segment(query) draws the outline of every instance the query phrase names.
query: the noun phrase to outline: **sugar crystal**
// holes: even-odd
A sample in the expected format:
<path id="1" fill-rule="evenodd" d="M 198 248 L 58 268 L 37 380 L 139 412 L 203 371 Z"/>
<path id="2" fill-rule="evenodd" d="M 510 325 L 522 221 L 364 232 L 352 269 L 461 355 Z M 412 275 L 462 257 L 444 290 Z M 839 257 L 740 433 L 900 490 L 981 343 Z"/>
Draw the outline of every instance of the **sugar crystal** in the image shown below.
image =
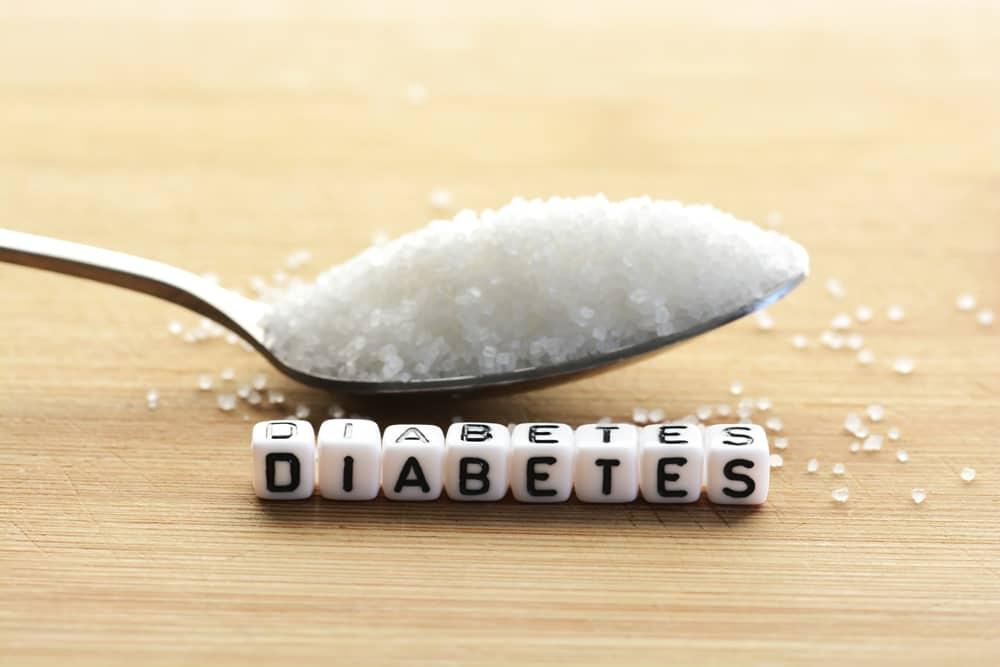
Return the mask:
<path id="1" fill-rule="evenodd" d="M 912 500 L 917 504 L 923 503 L 927 496 L 926 490 L 919 488 L 914 488 L 911 493 Z"/>
<path id="2" fill-rule="evenodd" d="M 875 361 L 875 355 L 871 350 L 866 348 L 859 351 L 857 356 L 857 360 L 860 364 L 865 366 L 870 365 Z"/>
<path id="3" fill-rule="evenodd" d="M 976 313 L 976 321 L 983 326 L 989 326 L 993 324 L 995 318 L 993 310 L 988 308 L 983 308 Z"/>
<path id="4" fill-rule="evenodd" d="M 311 412 L 310 408 L 304 404 L 298 404 L 295 409 L 295 417 L 298 419 L 307 419 Z"/>
<path id="5" fill-rule="evenodd" d="M 970 311 L 974 309 L 976 305 L 976 301 L 975 296 L 969 293 L 963 293 L 958 296 L 955 303 L 956 307 L 959 311 Z"/>
<path id="6" fill-rule="evenodd" d="M 811 474 L 816 473 L 819 469 L 820 465 L 818 460 L 816 458 L 812 458 L 807 461 L 806 471 Z"/>
<path id="7" fill-rule="evenodd" d="M 840 487 L 832 491 L 831 496 L 834 501 L 840 503 L 846 503 L 849 498 L 849 491 L 847 487 Z"/>
<path id="8" fill-rule="evenodd" d="M 888 307 L 886 314 L 888 319 L 893 322 L 899 322 L 903 320 L 905 316 L 905 311 L 901 306 L 897 305 L 892 305 Z"/>
<path id="9" fill-rule="evenodd" d="M 873 422 L 879 422 L 885 417 L 885 410 L 883 406 L 879 404 L 871 404 L 867 406 L 866 411 L 868 418 Z"/>
<path id="10" fill-rule="evenodd" d="M 873 310 L 871 307 L 864 305 L 860 305 L 856 308 L 855 315 L 855 319 L 861 323 L 866 323 L 871 321 L 873 316 Z"/>
<path id="11" fill-rule="evenodd" d="M 198 376 L 197 385 L 200 391 L 208 391 L 212 389 L 213 383 L 213 377 L 209 374 L 201 374 Z"/>
<path id="12" fill-rule="evenodd" d="M 776 453 L 772 453 L 770 456 L 770 467 L 775 468 L 779 468 L 783 467 L 783 458 L 780 454 Z"/>
<path id="13" fill-rule="evenodd" d="M 975 479 L 976 475 L 976 469 L 969 467 L 963 467 L 960 473 L 960 477 L 963 481 L 967 482 L 971 482 Z"/>
<path id="14" fill-rule="evenodd" d="M 908 454 L 905 450 L 899 449 L 896 452 L 896 458 L 898 462 L 903 463 L 908 462 L 909 458 Z"/>
<path id="15" fill-rule="evenodd" d="M 791 341 L 794 348 L 799 350 L 804 349 L 808 347 L 808 339 L 805 335 L 801 334 L 797 334 L 792 337 Z"/>
<path id="16" fill-rule="evenodd" d="M 777 449 L 786 449 L 788 445 L 789 441 L 787 437 L 776 437 L 773 441 L 773 446 Z"/>
<path id="17" fill-rule="evenodd" d="M 846 472 L 846 466 L 842 463 L 836 463 L 832 466 L 831 473 L 838 476 L 843 476 Z"/>
<path id="18" fill-rule="evenodd" d="M 743 388 L 742 383 L 738 380 L 733 380 L 730 385 L 729 390 L 731 394 L 735 396 L 742 394 Z"/>
<path id="19" fill-rule="evenodd" d="M 233 394 L 217 394 L 217 405 L 220 410 L 225 412 L 229 412 L 234 410 L 236 403 L 236 396 Z"/>
<path id="20" fill-rule="evenodd" d="M 769 331 L 773 329 L 775 324 L 773 317 L 765 310 L 755 312 L 755 320 L 757 328 L 763 331 Z"/>
<path id="21" fill-rule="evenodd" d="M 909 375 L 915 370 L 915 363 L 913 359 L 908 357 L 897 357 L 893 363 L 893 370 L 897 373 L 903 375 Z"/>
<path id="22" fill-rule="evenodd" d="M 783 427 L 783 423 L 781 419 L 777 417 L 772 416 L 765 421 L 765 425 L 767 429 L 774 432 L 778 432 L 782 431 Z"/>

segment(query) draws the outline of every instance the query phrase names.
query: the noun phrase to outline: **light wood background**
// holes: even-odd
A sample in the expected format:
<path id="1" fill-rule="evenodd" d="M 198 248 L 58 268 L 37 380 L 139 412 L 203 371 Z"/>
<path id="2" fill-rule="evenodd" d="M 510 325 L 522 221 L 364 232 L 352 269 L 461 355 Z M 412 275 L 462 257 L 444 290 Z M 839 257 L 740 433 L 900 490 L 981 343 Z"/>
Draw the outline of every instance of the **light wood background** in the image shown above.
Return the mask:
<path id="1" fill-rule="evenodd" d="M 750 396 L 769 396 L 790 440 L 768 504 L 757 511 L 698 505 L 688 507 L 411 504 L 260 503 L 249 488 L 248 422 L 285 413 L 246 407 L 225 415 L 195 385 L 197 374 L 233 367 L 242 381 L 267 368 L 258 357 L 221 342 L 187 345 L 166 332 L 169 319 L 197 322 L 170 305 L 119 290 L 6 265 L 0 273 L 0 663 L 13 664 L 541 664 L 563 660 L 570 664 L 996 664 L 1000 661 L 999 326 L 983 328 L 953 306 L 963 289 L 1000 308 L 1000 13 L 995 3 L 948 2 L 730 3 L 445 3 L 149 2 L 14 3 L 0 4 L 0 225 L 132 252 L 221 276 L 224 284 L 245 288 L 250 275 L 269 275 L 297 247 L 315 250 L 307 275 L 358 252 L 379 231 L 397 235 L 427 221 L 429 191 L 446 186 L 460 207 L 493 207 L 519 195 L 607 193 L 709 201 L 755 221 L 779 210 L 783 229 L 812 251 L 814 277 L 773 311 L 776 330 L 761 333 L 747 320 L 630 368 L 544 391 L 486 399 L 352 403 L 270 377 L 319 421 L 334 400 L 382 421 L 471 419 L 593 421 L 604 415 L 627 419 L 633 406 L 661 407 L 676 419 L 703 403 L 734 402 L 727 385 L 738 377 Z M 876 307 L 876 320 L 861 329 L 879 362 L 862 369 L 850 353 L 817 349 L 814 340 L 834 315 L 863 303 Z M 910 463 L 896 463 L 893 442 L 880 454 L 850 454 L 842 418 L 876 400 L 888 407 L 877 433 L 898 425 Z M 918 360 L 912 377 L 894 376 L 887 363 L 903 353 Z M 822 287 L 831 275 L 841 278 L 849 294 L 838 303 Z M 892 302 L 907 308 L 904 323 L 887 323 L 883 310 Z M 799 331 L 812 337 L 812 349 L 795 352 L 788 340 Z M 414 82 L 428 91 L 423 105 L 407 99 Z M 829 498 L 838 485 L 851 489 L 844 507 Z M 157 411 L 145 407 L 149 387 L 162 394 Z M 957 476 L 966 464 L 979 470 L 972 485 Z M 909 500 L 918 485 L 930 493 L 921 507 Z M 804 463 L 815 455 L 823 471 L 807 476 Z M 829 474 L 838 460 L 848 466 L 844 479 Z"/>

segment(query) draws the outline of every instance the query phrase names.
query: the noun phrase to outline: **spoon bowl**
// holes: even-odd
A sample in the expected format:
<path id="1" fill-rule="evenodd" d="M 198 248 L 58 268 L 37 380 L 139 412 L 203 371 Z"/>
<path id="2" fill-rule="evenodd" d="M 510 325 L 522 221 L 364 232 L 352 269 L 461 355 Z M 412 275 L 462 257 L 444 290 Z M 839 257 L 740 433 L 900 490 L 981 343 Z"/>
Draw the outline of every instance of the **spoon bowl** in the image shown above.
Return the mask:
<path id="1" fill-rule="evenodd" d="M 295 368 L 282 361 L 267 344 L 265 333 L 260 324 L 270 306 L 221 287 L 212 281 L 177 267 L 123 253 L 57 239 L 0 228 L 0 261 L 81 277 L 158 297 L 209 318 L 238 335 L 264 356 L 281 373 L 301 383 L 340 393 L 362 395 L 399 395 L 521 389 L 562 382 L 611 368 L 698 336 L 769 305 L 786 295 L 805 278 L 805 273 L 794 276 L 775 286 L 763 296 L 723 314 L 694 324 L 683 330 L 608 352 L 551 365 L 526 367 L 510 372 L 417 380 L 380 382 L 358 381 L 320 375 Z"/>

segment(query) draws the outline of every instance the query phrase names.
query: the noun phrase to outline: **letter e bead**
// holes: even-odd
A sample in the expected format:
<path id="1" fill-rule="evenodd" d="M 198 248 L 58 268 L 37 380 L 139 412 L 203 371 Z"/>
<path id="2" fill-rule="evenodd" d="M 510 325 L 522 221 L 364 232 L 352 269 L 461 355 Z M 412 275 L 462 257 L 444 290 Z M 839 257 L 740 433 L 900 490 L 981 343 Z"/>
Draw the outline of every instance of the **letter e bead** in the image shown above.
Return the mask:
<path id="1" fill-rule="evenodd" d="M 566 424 L 556 423 L 523 423 L 515 426 L 511 439 L 510 485 L 513 496 L 518 502 L 539 503 L 565 502 L 572 492 L 573 476 L 574 441 L 572 428 Z"/>
<path id="2" fill-rule="evenodd" d="M 315 464 L 316 460 L 316 448 L 314 431 L 310 422 L 299 420 L 279 420 L 256 423 L 252 430 L 251 447 L 253 463 L 253 484 L 256 495 L 262 499 L 283 500 L 296 500 L 310 498 L 313 494 L 316 482 Z"/>
<path id="3" fill-rule="evenodd" d="M 644 499 L 651 503 L 691 503 L 699 500 L 703 484 L 705 460 L 701 427 L 689 424 L 659 424 L 643 427 L 640 437 L 640 488 Z"/>
<path id="4" fill-rule="evenodd" d="M 721 504 L 742 504 L 755 505 L 764 503 L 768 494 L 770 471 L 768 443 L 764 429 L 760 425 L 744 424 L 721 424 L 708 427 L 705 432 L 707 451 L 707 491 L 710 502 Z"/>

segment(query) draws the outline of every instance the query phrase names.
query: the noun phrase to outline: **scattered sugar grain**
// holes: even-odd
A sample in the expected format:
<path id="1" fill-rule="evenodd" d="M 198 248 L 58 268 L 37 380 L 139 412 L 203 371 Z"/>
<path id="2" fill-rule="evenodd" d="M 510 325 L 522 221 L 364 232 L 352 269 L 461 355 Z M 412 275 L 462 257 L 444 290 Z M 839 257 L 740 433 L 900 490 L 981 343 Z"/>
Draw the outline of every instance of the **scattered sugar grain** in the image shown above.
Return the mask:
<path id="1" fill-rule="evenodd" d="M 844 298 L 846 291 L 839 279 L 832 277 L 826 280 L 825 286 L 827 291 L 830 296 L 838 300 Z"/>
<path id="2" fill-rule="evenodd" d="M 436 210 L 446 210 L 452 208 L 453 204 L 453 195 L 451 191 L 443 188 L 435 188 L 428 194 L 428 201 L 431 207 Z"/>
<path id="3" fill-rule="evenodd" d="M 178 336 L 182 334 L 184 329 L 182 323 L 176 320 L 173 320 L 168 323 L 168 332 L 173 335 Z"/>
<path id="4" fill-rule="evenodd" d="M 775 322 L 772 316 L 765 310 L 761 310 L 756 312 L 754 317 L 756 325 L 759 330 L 766 331 L 774 330 Z"/>
<path id="5" fill-rule="evenodd" d="M 706 421 L 710 419 L 713 412 L 713 408 L 709 405 L 699 405 L 696 409 L 695 413 L 697 417 L 700 421 Z"/>
<path id="6" fill-rule="evenodd" d="M 743 393 L 743 387 L 742 383 L 738 380 L 733 380 L 730 385 L 729 390 L 730 394 L 737 396 Z"/>
<path id="7" fill-rule="evenodd" d="M 865 438 L 862 448 L 865 451 L 872 452 L 881 450 L 884 442 L 883 436 L 873 434 Z"/>
<path id="8" fill-rule="evenodd" d="M 214 381 L 212 375 L 205 373 L 207 374 L 201 374 L 198 376 L 197 383 L 199 390 L 204 391 L 208 391 L 212 389 Z"/>
<path id="9" fill-rule="evenodd" d="M 664 421 L 665 417 L 665 410 L 657 408 L 649 411 L 648 415 L 648 419 L 650 423 L 660 423 Z"/>
<path id="10" fill-rule="evenodd" d="M 901 305 L 892 305 L 887 308 L 886 315 L 890 322 L 901 322 L 905 317 L 905 312 Z"/>
<path id="11" fill-rule="evenodd" d="M 864 345 L 864 337 L 860 334 L 855 332 L 847 335 L 845 339 L 846 345 L 851 351 L 858 351 L 862 349 Z"/>
<path id="12" fill-rule="evenodd" d="M 281 391 L 272 389 L 272 390 L 267 391 L 267 400 L 270 405 L 283 405 L 285 402 L 285 394 Z"/>
<path id="13" fill-rule="evenodd" d="M 843 335 L 829 330 L 824 330 L 820 336 L 820 343 L 829 348 L 829 349 L 838 350 L 843 348 L 845 343 L 845 339 Z"/>
<path id="14" fill-rule="evenodd" d="M 715 409 L 715 414 L 720 417 L 729 417 L 732 413 L 732 407 L 728 404 L 718 404 Z"/>
<path id="15" fill-rule="evenodd" d="M 147 408 L 150 410 L 154 410 L 158 407 L 159 395 L 156 389 L 149 389 L 146 394 L 146 398 Z"/>
<path id="16" fill-rule="evenodd" d="M 765 411 L 769 410 L 772 406 L 772 401 L 767 397 L 759 397 L 756 402 L 756 408 L 761 411 Z"/>
<path id="17" fill-rule="evenodd" d="M 773 441 L 773 446 L 777 449 L 783 450 L 788 447 L 789 441 L 787 437 L 776 437 Z"/>
<path id="18" fill-rule="evenodd" d="M 233 394 L 224 393 L 226 394 L 218 394 L 216 398 L 218 408 L 224 412 L 229 412 L 234 410 L 236 405 L 236 396 Z"/>
<path id="19" fill-rule="evenodd" d="M 976 475 L 976 469 L 969 467 L 964 467 L 960 472 L 960 478 L 965 482 L 971 482 L 975 479 Z"/>
<path id="20" fill-rule="evenodd" d="M 881 422 L 885 415 L 885 411 L 884 406 L 877 404 L 869 404 L 866 408 L 866 413 L 870 421 L 875 422 Z"/>
<path id="21" fill-rule="evenodd" d="M 783 429 L 783 423 L 781 419 L 777 417 L 772 416 L 765 421 L 765 425 L 767 429 L 776 432 L 781 432 Z"/>
<path id="22" fill-rule="evenodd" d="M 994 311 L 989 308 L 983 308 L 977 312 L 976 317 L 977 323 L 983 326 L 989 326 L 993 324 L 995 319 Z"/>
<path id="23" fill-rule="evenodd" d="M 906 357 L 897 357 L 893 363 L 893 369 L 897 374 L 904 375 L 910 375 L 915 369 L 915 362 L 912 358 Z"/>
<path id="24" fill-rule="evenodd" d="M 898 462 L 903 463 L 908 462 L 909 458 L 908 454 L 905 450 L 899 449 L 896 452 L 896 458 Z"/>
<path id="25" fill-rule="evenodd" d="M 753 399 L 747 398 L 743 398 L 738 402 L 736 412 L 737 416 L 741 418 L 748 418 L 753 414 L 754 408 L 754 404 Z"/>
<path id="26" fill-rule="evenodd" d="M 832 320 L 830 326 L 835 330 L 841 331 L 849 329 L 852 324 L 851 316 L 845 313 L 839 313 Z"/>
<path id="27" fill-rule="evenodd" d="M 637 424 L 645 424 L 649 422 L 649 414 L 647 409 L 639 406 L 635 406 L 632 411 L 632 421 Z"/>
<path id="28" fill-rule="evenodd" d="M 328 416 L 334 419 L 340 419 L 344 417 L 345 411 L 343 407 L 338 404 L 332 404 L 327 411 Z"/>
<path id="29" fill-rule="evenodd" d="M 294 414 L 297 419 L 306 419 L 310 416 L 311 410 L 306 404 L 300 404 L 296 406 Z"/>
<path id="30" fill-rule="evenodd" d="M 857 355 L 857 361 L 862 365 L 867 366 L 872 364 L 875 360 L 875 356 L 873 352 L 869 349 L 866 348 L 859 351 Z"/>
<path id="31" fill-rule="evenodd" d="M 298 249 L 287 256 L 285 260 L 286 267 L 291 270 L 297 270 L 312 260 L 312 254 L 309 250 L 303 249 Z"/>
<path id="32" fill-rule="evenodd" d="M 246 399 L 248 404 L 255 406 L 261 405 L 263 398 L 260 392 L 256 390 L 252 390 L 249 394 Z"/>
<path id="33" fill-rule="evenodd" d="M 843 423 L 843 427 L 848 433 L 855 434 L 864 426 L 861 417 L 855 412 L 848 412 Z"/>
<path id="34" fill-rule="evenodd" d="M 924 502 L 927 496 L 926 490 L 919 488 L 914 488 L 911 493 L 912 501 L 918 505 Z"/>
<path id="35" fill-rule="evenodd" d="M 871 321 L 874 313 L 872 308 L 866 305 L 859 305 L 855 311 L 855 319 L 861 323 L 867 323 Z"/>
<path id="36" fill-rule="evenodd" d="M 792 337 L 791 342 L 794 348 L 800 350 L 808 348 L 808 339 L 805 335 L 801 334 L 797 334 Z"/>
<path id="37" fill-rule="evenodd" d="M 856 440 L 851 442 L 849 449 L 852 453 L 856 453 L 862 449 L 862 443 Z"/>
<path id="38" fill-rule="evenodd" d="M 900 439 L 901 435 L 900 429 L 897 427 L 890 427 L 887 432 L 887 436 L 889 440 L 893 441 L 897 441 Z"/>
<path id="39" fill-rule="evenodd" d="M 285 363 L 302 371 L 357 381 L 407 381 L 509 372 L 590 358 L 677 333 L 761 299 L 794 278 L 808 272 L 808 256 L 799 245 L 774 231 L 767 231 L 706 205 L 691 206 L 642 197 L 616 202 L 594 197 L 516 200 L 496 210 L 458 212 L 452 221 L 438 220 L 421 229 L 369 249 L 320 275 L 314 283 L 279 285 L 264 298 L 273 306 L 262 322 L 269 348 Z M 663 262 L 663 247 L 671 247 L 671 262 Z"/>
<path id="40" fill-rule="evenodd" d="M 849 491 L 847 487 L 840 487 L 832 491 L 831 496 L 834 501 L 838 503 L 846 503 L 849 498 Z"/>
<path id="41" fill-rule="evenodd" d="M 843 476 L 846 472 L 846 466 L 842 463 L 835 463 L 831 469 L 832 474 L 838 476 Z"/>
<path id="42" fill-rule="evenodd" d="M 955 306 L 960 311 L 972 311 L 976 306 L 976 297 L 970 293 L 961 293 L 956 299 Z"/>
<path id="43" fill-rule="evenodd" d="M 609 424 L 613 422 L 612 418 L 609 416 L 604 416 L 597 420 L 599 424 Z"/>
<path id="44" fill-rule="evenodd" d="M 813 474 L 818 472 L 820 466 L 819 462 L 816 458 L 812 458 L 807 461 L 806 469 L 807 473 Z"/>
<path id="45" fill-rule="evenodd" d="M 769 211 L 765 217 L 765 223 L 768 227 L 773 229 L 781 226 L 784 220 L 782 212 L 777 211 Z"/>
<path id="46" fill-rule="evenodd" d="M 232 381 L 235 377 L 235 371 L 231 368 L 224 368 L 220 373 L 220 378 L 225 381 Z"/>
<path id="47" fill-rule="evenodd" d="M 267 385 L 267 376 L 262 373 L 257 373 L 253 378 L 251 382 L 251 386 L 256 390 L 260 391 L 265 389 Z"/>
<path id="48" fill-rule="evenodd" d="M 244 399 L 248 398 L 251 391 L 251 386 L 244 384 L 237 387 L 236 394 L 239 398 Z"/>
<path id="49" fill-rule="evenodd" d="M 769 459 L 771 468 L 779 468 L 783 467 L 783 458 L 780 454 L 776 453 L 771 453 Z"/>

